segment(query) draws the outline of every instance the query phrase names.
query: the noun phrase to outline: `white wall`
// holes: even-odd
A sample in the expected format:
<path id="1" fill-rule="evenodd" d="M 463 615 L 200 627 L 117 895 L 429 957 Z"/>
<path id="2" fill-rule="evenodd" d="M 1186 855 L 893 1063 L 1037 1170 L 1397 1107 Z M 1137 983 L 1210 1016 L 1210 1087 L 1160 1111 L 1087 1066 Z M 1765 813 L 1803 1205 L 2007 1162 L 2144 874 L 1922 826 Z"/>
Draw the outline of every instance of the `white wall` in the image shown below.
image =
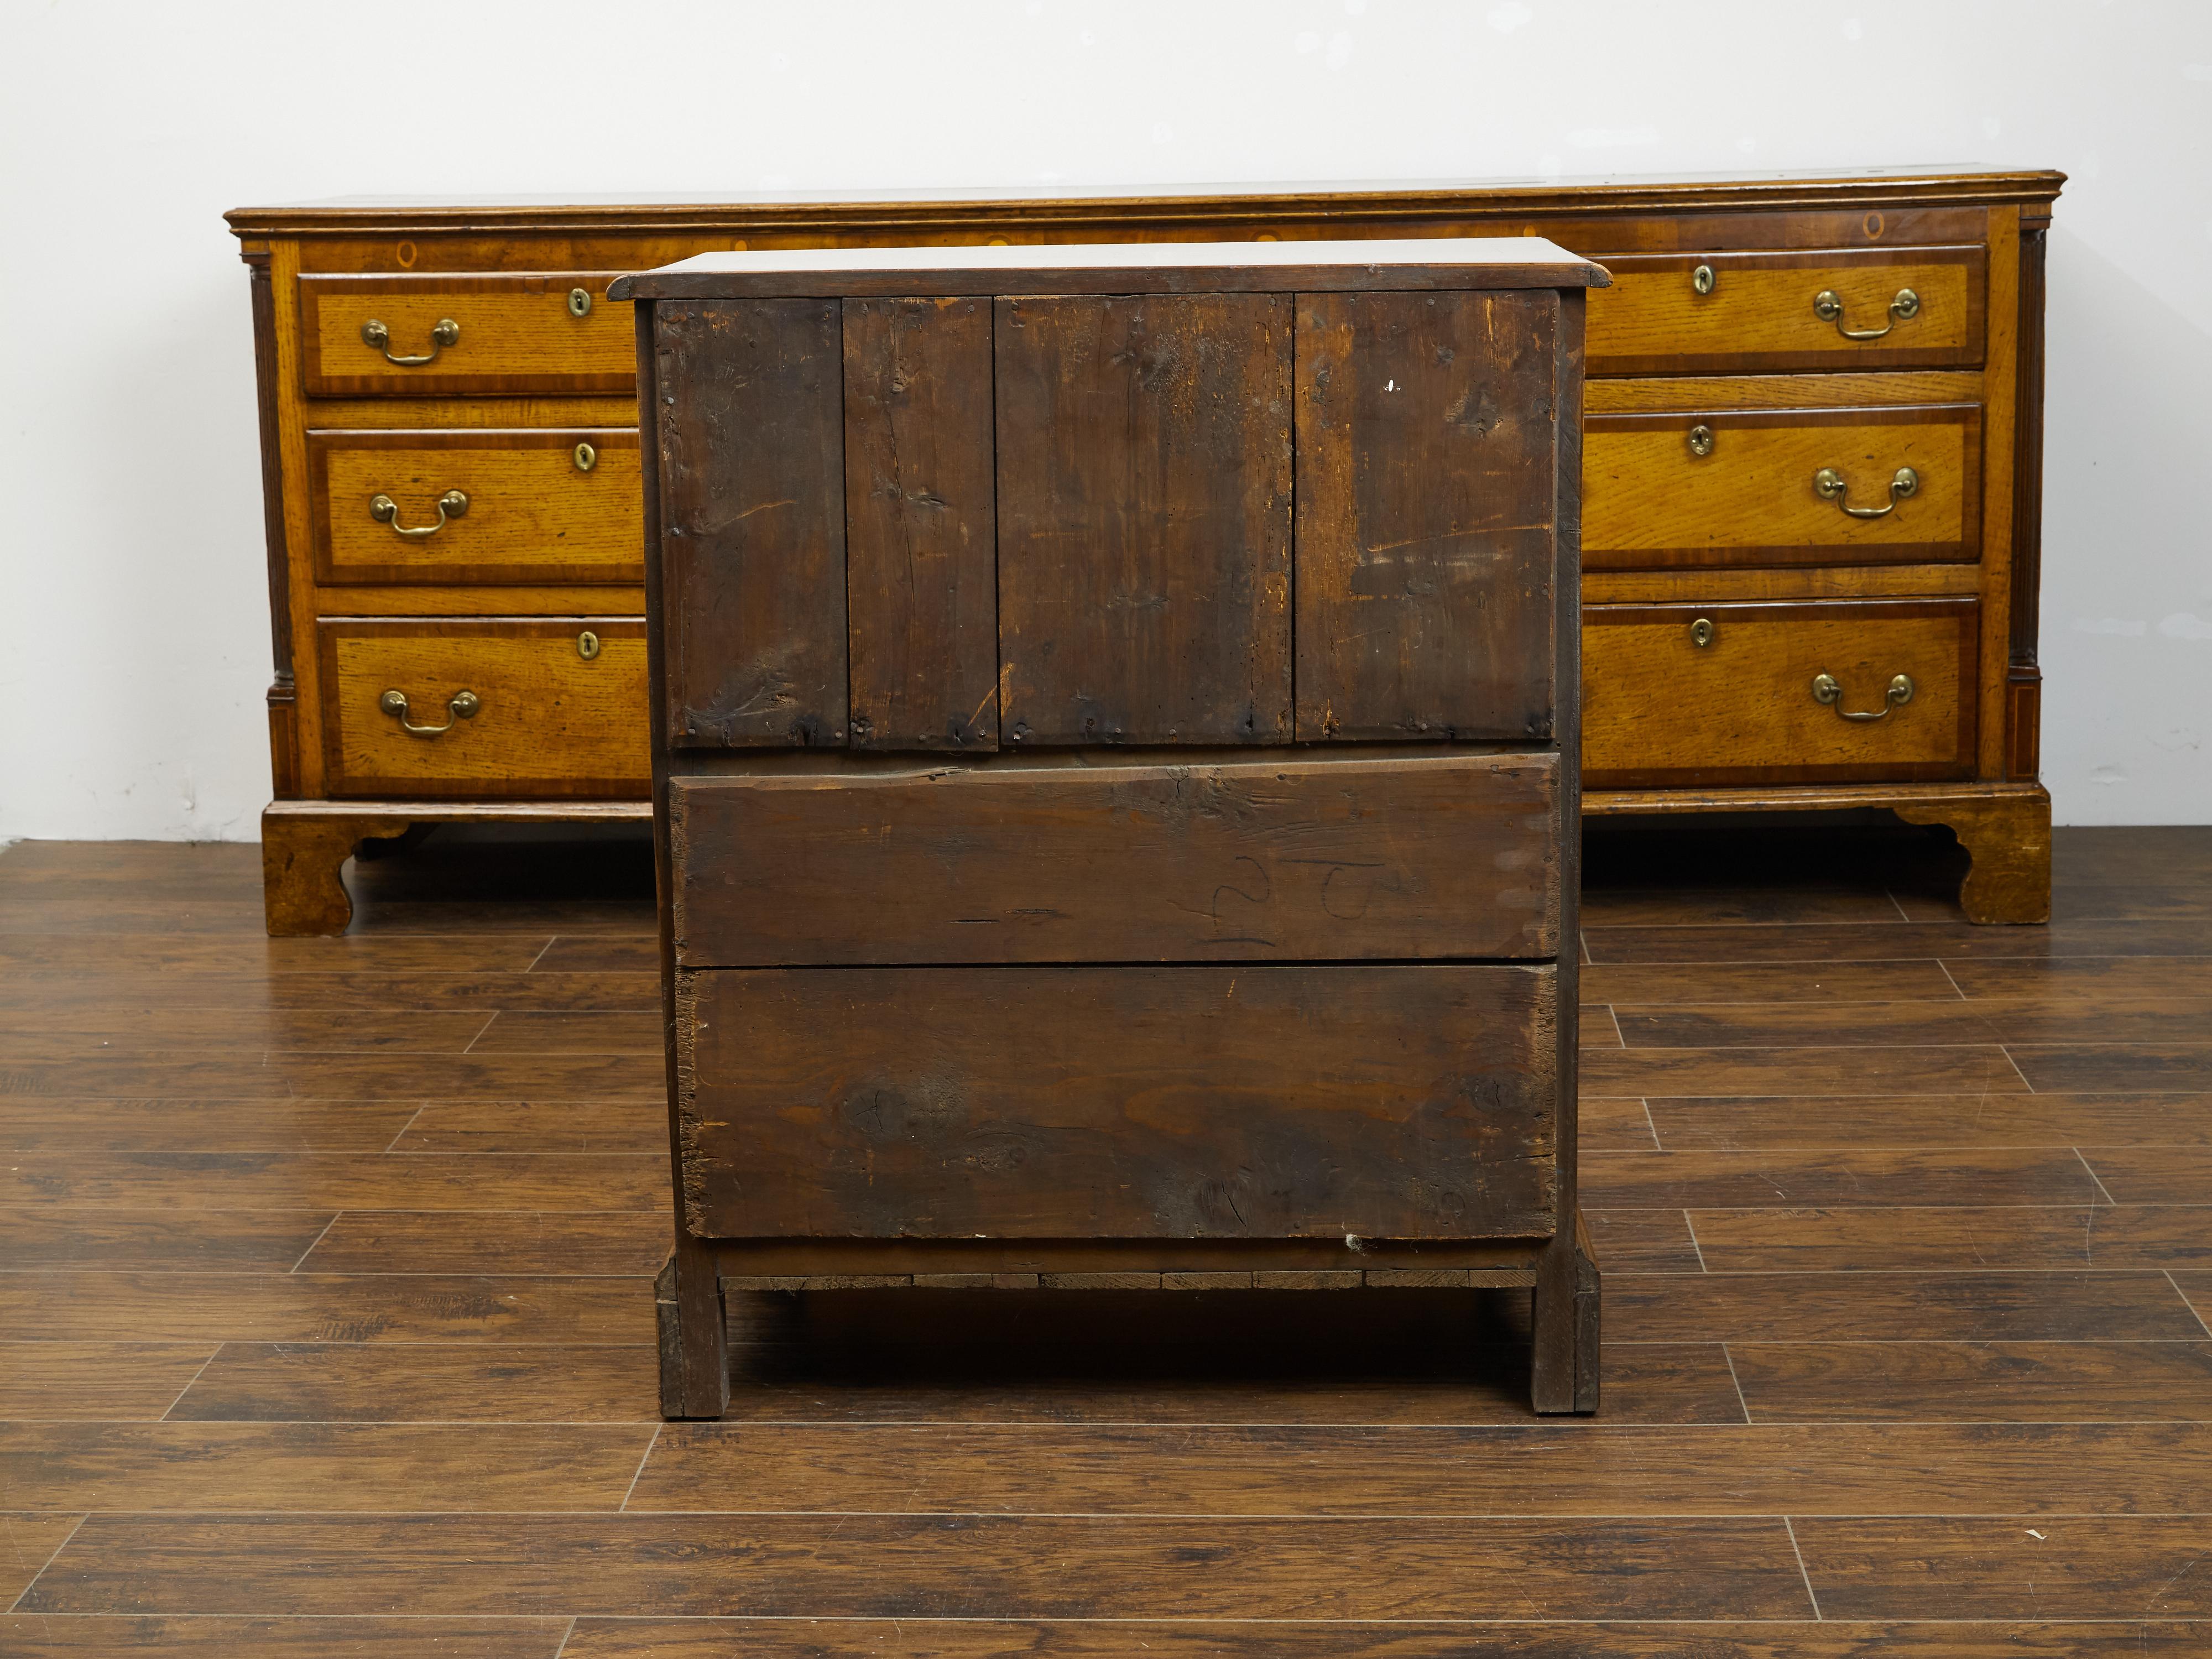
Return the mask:
<path id="1" fill-rule="evenodd" d="M 2212 487 L 2212 4 L 2120 0 L 1174 0 L 716 3 L 662 0 L 0 0 L 0 320 L 7 438 L 0 446 L 0 836 L 252 838 L 269 786 L 262 696 L 270 670 L 246 280 L 218 215 L 234 205 L 355 192 L 726 191 L 981 185 L 1036 191 L 1069 183 L 1237 182 L 1705 171 L 1972 161 L 2069 171 L 2051 237 L 2043 768 L 2063 823 L 2212 823 L 2212 570 L 2205 528 Z"/>

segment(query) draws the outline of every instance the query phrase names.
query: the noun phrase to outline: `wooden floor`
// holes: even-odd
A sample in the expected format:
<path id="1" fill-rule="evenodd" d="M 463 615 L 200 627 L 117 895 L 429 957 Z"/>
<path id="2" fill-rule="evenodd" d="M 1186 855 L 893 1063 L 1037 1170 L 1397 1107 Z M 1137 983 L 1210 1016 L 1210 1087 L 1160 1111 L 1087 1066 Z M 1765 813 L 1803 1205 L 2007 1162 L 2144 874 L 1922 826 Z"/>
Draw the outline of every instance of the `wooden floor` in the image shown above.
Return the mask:
<path id="1" fill-rule="evenodd" d="M 1535 1420 L 1522 1404 L 1525 1297 L 1512 1294 L 857 1292 L 738 1310 L 740 1375 L 729 1423 L 665 1426 L 656 1420 L 650 1276 L 665 1252 L 665 1160 L 646 851 L 631 842 L 517 849 L 436 842 L 358 870 L 362 919 L 343 941 L 264 939 L 252 848 L 21 844 L 0 855 L 0 1328 L 1 1652 L 612 1658 L 616 1656 L 1952 1656 L 2211 1653 L 2212 1554 L 2212 830 L 2062 831 L 2050 928 L 1977 929 L 1947 901 L 1944 838 L 1850 832 L 1594 838 L 1587 902 L 1583 1193 L 1606 1278 L 1605 1412 L 1595 1421 Z"/>

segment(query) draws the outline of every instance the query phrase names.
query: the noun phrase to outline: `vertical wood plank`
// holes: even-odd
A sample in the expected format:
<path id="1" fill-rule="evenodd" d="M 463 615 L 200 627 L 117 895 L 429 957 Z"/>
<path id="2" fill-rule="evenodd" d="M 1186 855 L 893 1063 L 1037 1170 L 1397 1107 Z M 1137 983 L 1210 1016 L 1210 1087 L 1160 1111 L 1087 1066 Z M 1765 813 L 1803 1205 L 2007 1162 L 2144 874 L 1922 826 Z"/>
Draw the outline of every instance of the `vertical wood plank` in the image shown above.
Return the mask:
<path id="1" fill-rule="evenodd" d="M 1297 734 L 1300 741 L 1544 738 L 1553 732 L 1554 476 L 1559 418 L 1553 375 L 1560 299 L 1549 292 L 1315 294 L 1297 297 Z"/>
<path id="2" fill-rule="evenodd" d="M 670 738 L 678 747 L 818 747 L 846 743 L 848 694 L 840 306 L 834 299 L 662 302 L 653 306 L 659 404 L 659 455 L 667 603 Z"/>
<path id="3" fill-rule="evenodd" d="M 1290 568 L 1291 304 L 1286 296 L 1265 295 L 1004 297 L 996 302 L 1002 732 L 1008 744 L 1282 742 L 1291 737 Z"/>
<path id="4" fill-rule="evenodd" d="M 852 747 L 884 750 L 989 750 L 997 748 L 999 725 L 991 317 L 988 299 L 846 300 L 843 307 L 844 416 Z"/>

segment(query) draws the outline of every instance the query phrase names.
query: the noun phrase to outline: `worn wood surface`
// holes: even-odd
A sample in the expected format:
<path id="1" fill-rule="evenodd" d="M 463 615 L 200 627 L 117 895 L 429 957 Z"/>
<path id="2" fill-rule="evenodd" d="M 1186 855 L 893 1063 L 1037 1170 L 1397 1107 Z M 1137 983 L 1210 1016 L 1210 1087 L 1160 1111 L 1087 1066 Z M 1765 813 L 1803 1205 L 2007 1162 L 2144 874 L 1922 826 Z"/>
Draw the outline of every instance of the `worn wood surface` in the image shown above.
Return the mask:
<path id="1" fill-rule="evenodd" d="M 1547 1236 L 1555 1224 L 1553 970 L 1547 967 L 1239 967 L 723 970 L 682 973 L 678 999 L 685 1202 L 695 1229 L 708 1237 L 1430 1238 Z M 1030 1030 L 1053 1032 L 1048 1044 L 1019 1040 Z"/>
<path id="2" fill-rule="evenodd" d="M 843 382 L 840 310 L 836 301 L 790 300 L 662 306 L 653 312 L 657 442 L 658 544 L 670 630 L 666 714 L 672 744 L 702 747 L 813 747 L 846 744 L 848 711 Z"/>
<path id="3" fill-rule="evenodd" d="M 637 439 L 634 428 L 571 428 L 455 431 L 316 431 L 308 434 L 307 453 L 316 580 L 324 584 L 409 583 L 442 585 L 638 582 L 641 579 Z M 408 537 L 397 532 L 438 525 L 440 498 L 456 489 L 468 496 L 466 509 L 427 536 Z M 393 522 L 379 521 L 369 508 L 379 495 L 391 497 L 398 509 Z M 592 452 L 589 469 L 578 465 L 579 445 Z"/>
<path id="4" fill-rule="evenodd" d="M 1196 295 L 1119 298 L 1065 295 L 996 301 L 1000 714 L 1004 741 L 1027 747 L 1100 744 L 1285 742 L 1291 735 L 1291 300 L 1285 295 Z"/>
<path id="5" fill-rule="evenodd" d="M 470 1153 L 465 1208 L 416 1208 L 457 1164 L 399 1135 L 419 1109 L 563 1105 L 573 1126 L 610 1106 L 584 1073 L 457 1100 L 447 1087 L 472 1042 L 454 1012 L 623 1014 L 651 1005 L 649 866 L 610 897 L 561 899 L 574 857 L 502 850 L 503 886 L 439 837 L 356 873 L 361 930 L 343 939 L 265 939 L 251 848 L 21 843 L 0 854 L 0 1008 L 83 1046 L 74 1059 L 10 1064 L 0 1120 L 18 1165 L 76 1131 L 88 1170 L 144 1148 L 125 1180 L 22 1184 L 0 1209 L 0 1401 L 9 1457 L 0 1644 L 14 1654 L 414 1655 L 699 1655 L 1257 1654 L 1664 1656 L 1664 1659 L 1985 1659 L 2201 1650 L 2191 1561 L 2204 1547 L 2201 1439 L 2212 1422 L 2209 1091 L 2165 1081 L 2175 1056 L 2201 1046 L 2212 978 L 2212 833 L 2191 830 L 2057 831 L 2051 927 L 1976 929 L 1948 895 L 1957 853 L 1942 836 L 1740 834 L 1629 823 L 1591 835 L 1584 996 L 1614 1012 L 1628 1052 L 1692 1045 L 1733 1088 L 1828 1069 L 1832 1093 L 1677 1091 L 1584 1116 L 1646 1122 L 1644 1142 L 1584 1152 L 1585 1203 L 1607 1276 L 1605 1415 L 1585 1425 L 1528 1415 L 1526 1291 L 848 1291 L 807 1296 L 793 1321 L 733 1294 L 730 1420 L 659 1433 L 650 1280 L 668 1245 L 661 1159 L 575 1156 L 565 1175 L 507 1142 Z M 2157 1062 L 2125 1091 L 1993 1095 L 1865 1091 L 1876 1056 L 1966 1048 L 2113 1070 Z M 63 1086 L 112 1080 L 100 1025 L 124 1048 L 149 1030 L 179 1049 L 147 1083 L 215 1082 L 165 1096 Z M 464 931 L 422 922 L 454 880 L 480 891 Z M 924 1508 L 968 1500 L 1023 1508 L 992 1519 Z M 378 1495 L 421 1506 L 398 1516 L 353 1510 Z M 1591 1566 L 1656 1561 L 1657 1581 Z M 1378 1561 L 1419 1593 L 1376 1589 Z"/>
<path id="6" fill-rule="evenodd" d="M 1584 616 L 1583 696 L 1584 780 L 1590 788 L 1971 778 L 1974 769 L 1978 605 L 1968 599 L 1593 607 Z M 1832 706 L 1815 700 L 1811 686 L 1822 672 L 1839 682 L 1843 694 Z M 1889 706 L 1886 690 L 1900 672 L 1914 682 L 1911 701 Z M 1698 646 L 1692 631 L 1700 618 L 1713 625 L 1710 642 Z M 1843 718 L 1844 713 L 1880 714 L 1865 721 Z"/>
<path id="7" fill-rule="evenodd" d="M 858 749 L 987 751 L 998 747 L 999 713 L 992 310 L 988 299 L 851 300 L 842 305 L 852 747 Z"/>
<path id="8" fill-rule="evenodd" d="M 678 958 L 688 967 L 1103 961 L 1276 961 L 1551 957 L 1559 941 L 1558 765 L 1552 755 L 1532 754 L 1160 766 L 1013 768 L 865 775 L 676 778 L 670 786 Z"/>
<path id="9" fill-rule="evenodd" d="M 1560 483 L 1557 475 L 1559 297 L 1549 294 L 1380 295 L 1305 295 L 1298 301 L 1297 540 L 1297 735 L 1301 740 L 1545 738 L 1553 730 L 1553 605 Z"/>

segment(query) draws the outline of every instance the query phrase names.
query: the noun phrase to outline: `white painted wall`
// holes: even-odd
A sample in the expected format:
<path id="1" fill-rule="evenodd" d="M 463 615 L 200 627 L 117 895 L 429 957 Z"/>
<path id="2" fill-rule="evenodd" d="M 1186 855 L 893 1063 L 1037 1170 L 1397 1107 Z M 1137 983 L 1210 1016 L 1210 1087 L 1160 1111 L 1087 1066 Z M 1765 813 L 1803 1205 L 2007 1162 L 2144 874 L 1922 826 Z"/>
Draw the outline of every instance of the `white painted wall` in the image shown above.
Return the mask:
<path id="1" fill-rule="evenodd" d="M 0 324 L 6 440 L 0 443 L 0 836 L 252 838 L 269 787 L 262 696 L 270 672 L 246 278 L 218 215 L 233 205 L 354 192 L 681 191 L 1224 182 L 1724 171 L 1964 161 L 2061 167 L 2073 175 L 2051 233 L 2044 769 L 2063 823 L 2212 823 L 2212 6 L 2189 0 L 904 0 L 744 4 L 663 0 L 0 0 Z"/>

